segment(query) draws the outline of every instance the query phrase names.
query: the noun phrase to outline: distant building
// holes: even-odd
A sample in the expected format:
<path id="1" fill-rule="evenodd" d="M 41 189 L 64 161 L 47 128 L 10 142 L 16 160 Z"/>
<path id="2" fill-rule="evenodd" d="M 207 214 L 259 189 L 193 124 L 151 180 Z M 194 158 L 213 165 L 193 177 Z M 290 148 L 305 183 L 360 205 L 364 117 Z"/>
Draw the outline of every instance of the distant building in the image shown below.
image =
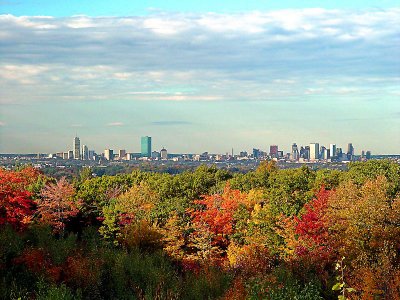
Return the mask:
<path id="1" fill-rule="evenodd" d="M 318 160 L 319 158 L 319 143 L 310 143 L 309 149 L 310 149 L 309 155 L 309 159 L 312 160 Z"/>
<path id="2" fill-rule="evenodd" d="M 336 157 L 341 158 L 342 158 L 343 153 L 342 148 L 337 148 L 336 151 Z"/>
<path id="3" fill-rule="evenodd" d="M 78 161 L 81 157 L 81 152 L 80 154 L 81 149 L 80 148 L 80 141 L 79 137 L 75 137 L 74 139 L 73 146 L 73 157 L 74 159 L 78 159 Z"/>
<path id="4" fill-rule="evenodd" d="M 220 154 L 218 154 L 215 156 L 215 160 L 218 161 L 223 161 L 225 158 L 225 156 Z"/>
<path id="5" fill-rule="evenodd" d="M 325 148 L 324 153 L 324 159 L 330 159 L 330 149 Z"/>
<path id="6" fill-rule="evenodd" d="M 159 159 L 160 157 L 160 152 L 156 151 L 153 151 L 151 154 L 151 158 L 154 159 Z M 143 154 L 142 155 L 143 157 Z"/>
<path id="7" fill-rule="evenodd" d="M 249 156 L 248 155 L 246 151 L 241 151 L 239 154 L 239 155 L 241 158 Z"/>
<path id="8" fill-rule="evenodd" d="M 113 150 L 109 149 L 105 149 L 104 151 L 104 155 L 105 159 L 109 161 L 113 160 L 114 156 Z"/>
<path id="9" fill-rule="evenodd" d="M 371 151 L 366 151 L 366 159 L 371 159 L 372 153 L 371 155 Z"/>
<path id="10" fill-rule="evenodd" d="M 69 160 L 69 153 L 67 152 L 63 152 L 63 159 L 67 160 L 68 158 Z"/>
<path id="11" fill-rule="evenodd" d="M 326 149 L 327 150 L 325 146 L 321 146 L 320 149 L 320 159 L 327 160 L 325 159 L 329 159 L 327 157 L 327 153 Z"/>
<path id="12" fill-rule="evenodd" d="M 167 160 L 168 158 L 168 153 L 166 149 L 164 147 L 163 150 L 162 148 L 160 152 L 161 156 L 162 161 L 163 160 Z"/>
<path id="13" fill-rule="evenodd" d="M 258 149 L 253 148 L 253 157 L 254 159 L 258 159 L 260 156 L 260 150 Z"/>
<path id="14" fill-rule="evenodd" d="M 295 143 L 292 144 L 291 158 L 292 160 L 297 161 L 299 160 L 300 155 L 297 144 Z"/>
<path id="15" fill-rule="evenodd" d="M 126 158 L 126 150 L 122 149 L 123 150 L 119 150 L 119 159 L 121 160 L 125 160 Z"/>
<path id="16" fill-rule="evenodd" d="M 141 137 L 141 153 L 142 157 L 146 157 L 150 158 L 152 153 L 152 149 L 151 142 L 152 138 L 148 136 L 143 136 L 145 137 Z"/>
<path id="17" fill-rule="evenodd" d="M 330 144 L 330 149 L 329 147 L 330 151 L 330 155 L 333 159 L 334 158 L 338 156 L 337 151 L 336 144 Z"/>
<path id="18" fill-rule="evenodd" d="M 352 144 L 353 143 L 348 143 L 347 150 L 347 157 L 349 160 L 353 160 L 354 152 L 354 148 Z"/>
<path id="19" fill-rule="evenodd" d="M 272 157 L 276 157 L 274 158 L 278 157 L 278 146 L 276 145 L 271 145 L 270 147 L 270 151 L 269 155 Z"/>
<path id="20" fill-rule="evenodd" d="M 74 151 L 73 150 L 69 150 L 68 153 L 68 159 L 74 159 Z"/>
<path id="21" fill-rule="evenodd" d="M 89 151 L 87 146 L 85 145 L 83 145 L 82 148 L 82 159 L 84 160 L 88 160 L 89 158 Z"/>
<path id="22" fill-rule="evenodd" d="M 89 150 L 88 153 L 88 159 L 91 160 L 95 160 L 95 155 L 96 155 L 94 150 Z"/>

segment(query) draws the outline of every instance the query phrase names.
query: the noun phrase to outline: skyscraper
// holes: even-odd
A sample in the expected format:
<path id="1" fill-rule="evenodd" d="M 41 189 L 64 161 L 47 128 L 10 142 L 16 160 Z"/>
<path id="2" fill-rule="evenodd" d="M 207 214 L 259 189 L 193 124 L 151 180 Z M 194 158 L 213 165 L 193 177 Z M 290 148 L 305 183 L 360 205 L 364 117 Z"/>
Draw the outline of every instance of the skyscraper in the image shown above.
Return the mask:
<path id="1" fill-rule="evenodd" d="M 89 158 L 89 151 L 87 146 L 85 145 L 83 145 L 82 148 L 82 159 L 84 160 L 88 160 Z"/>
<path id="2" fill-rule="evenodd" d="M 310 143 L 310 150 L 309 159 L 312 160 L 318 160 L 319 158 L 319 143 Z"/>
<path id="3" fill-rule="evenodd" d="M 126 151 L 125 149 L 121 149 L 120 151 L 119 149 L 119 160 L 125 160 L 126 158 Z"/>
<path id="4" fill-rule="evenodd" d="M 151 137 L 147 136 L 143 136 L 145 137 L 141 137 L 141 155 L 142 157 L 146 157 L 150 158 L 151 156 L 151 148 L 152 150 L 151 143 Z"/>
<path id="5" fill-rule="evenodd" d="M 260 150 L 255 148 L 253 148 L 253 157 L 254 159 L 258 159 L 260 155 Z"/>
<path id="6" fill-rule="evenodd" d="M 330 149 L 326 149 L 325 147 L 324 152 L 323 159 L 330 159 Z"/>
<path id="7" fill-rule="evenodd" d="M 291 155 L 293 160 L 296 161 L 299 159 L 299 152 L 298 147 L 296 143 L 294 143 L 292 144 L 292 148 Z"/>
<path id="8" fill-rule="evenodd" d="M 353 143 L 348 143 L 347 152 L 347 157 L 349 160 L 353 160 L 354 152 L 354 148 L 352 144 Z"/>
<path id="9" fill-rule="evenodd" d="M 336 144 L 330 144 L 330 156 L 334 158 L 335 157 L 337 157 L 337 153 Z"/>
<path id="10" fill-rule="evenodd" d="M 104 154 L 105 159 L 109 161 L 112 160 L 113 160 L 114 154 L 113 155 L 113 150 L 109 149 L 105 149 Z"/>
<path id="11" fill-rule="evenodd" d="M 75 159 L 79 159 L 81 158 L 80 147 L 80 141 L 79 137 L 75 137 L 74 139 L 73 148 L 73 158 Z"/>
<path id="12" fill-rule="evenodd" d="M 270 148 L 270 153 L 269 153 L 271 157 L 276 157 L 274 158 L 278 157 L 278 146 L 276 145 L 271 145 Z"/>
<path id="13" fill-rule="evenodd" d="M 325 146 L 321 146 L 320 149 L 320 158 L 324 160 L 329 158 L 327 156 L 327 151 L 325 150 L 327 150 Z"/>

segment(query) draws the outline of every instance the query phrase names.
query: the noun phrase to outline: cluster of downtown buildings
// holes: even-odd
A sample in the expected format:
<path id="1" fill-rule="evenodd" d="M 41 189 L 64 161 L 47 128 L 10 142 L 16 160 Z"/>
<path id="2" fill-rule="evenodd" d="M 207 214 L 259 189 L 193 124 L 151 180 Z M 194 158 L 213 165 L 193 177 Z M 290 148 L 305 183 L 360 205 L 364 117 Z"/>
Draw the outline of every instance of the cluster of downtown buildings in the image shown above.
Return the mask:
<path id="1" fill-rule="evenodd" d="M 238 155 L 234 155 L 233 148 L 231 153 L 221 154 L 210 154 L 207 152 L 200 154 L 169 154 L 167 150 L 163 148 L 159 151 L 152 151 L 152 138 L 149 136 L 143 136 L 140 141 L 141 149 L 141 153 L 129 153 L 123 149 L 116 151 L 109 149 L 105 149 L 103 153 L 98 154 L 93 150 L 89 150 L 87 145 L 81 145 L 79 137 L 75 137 L 73 141 L 73 149 L 66 152 L 61 152 L 54 154 L 50 154 L 48 157 L 66 159 L 103 161 L 120 161 L 143 160 L 162 160 L 185 161 L 220 161 L 243 160 L 251 159 L 256 160 L 262 160 L 269 159 L 296 162 L 301 162 L 336 161 L 340 162 L 358 160 L 371 159 L 371 151 L 362 151 L 360 156 L 356 156 L 354 150 L 352 143 L 348 143 L 346 151 L 334 144 L 330 144 L 329 147 L 322 146 L 318 143 L 311 143 L 305 146 L 299 146 L 295 143 L 292 144 L 290 153 L 285 153 L 279 149 L 278 145 L 271 145 L 268 152 L 253 148 L 252 154 L 242 150 Z"/>
<path id="2" fill-rule="evenodd" d="M 167 159 L 168 157 L 167 150 L 163 148 L 160 152 L 152 151 L 152 138 L 148 136 L 141 137 L 141 153 L 128 153 L 126 150 L 122 149 L 117 152 L 111 149 L 105 149 L 103 153 L 99 154 L 93 150 L 89 150 L 87 145 L 81 145 L 80 138 L 76 136 L 73 141 L 73 150 L 69 150 L 66 152 L 58 152 L 54 154 L 49 154 L 50 157 L 66 159 L 85 160 L 104 160 L 108 161 L 119 160 L 133 160 L 141 158 L 146 159 L 154 158 Z M 157 157 L 153 157 L 156 155 L 157 153 Z"/>

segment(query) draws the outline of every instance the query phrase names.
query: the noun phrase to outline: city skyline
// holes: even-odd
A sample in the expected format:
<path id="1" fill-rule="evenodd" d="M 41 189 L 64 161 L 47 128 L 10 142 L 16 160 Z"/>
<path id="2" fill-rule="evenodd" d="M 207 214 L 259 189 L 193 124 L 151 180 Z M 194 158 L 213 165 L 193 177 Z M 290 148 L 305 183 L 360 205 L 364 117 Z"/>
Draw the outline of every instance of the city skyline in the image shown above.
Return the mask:
<path id="1" fill-rule="evenodd" d="M 335 144 L 329 144 L 328 148 L 315 142 L 307 145 L 297 145 L 297 143 L 292 143 L 290 152 L 287 152 L 277 145 L 270 145 L 269 149 L 262 149 L 254 148 L 250 151 L 242 150 L 235 154 L 233 147 L 230 152 L 209 153 L 209 151 L 189 153 L 177 152 L 173 153 L 169 152 L 164 146 L 158 151 L 152 147 L 152 137 L 143 135 L 140 139 L 140 152 L 135 152 L 127 151 L 126 148 L 115 149 L 106 148 L 102 153 L 93 149 L 89 150 L 87 145 L 80 146 L 80 138 L 76 135 L 73 140 L 73 150 L 66 149 L 53 153 L 41 153 L 33 154 L 38 160 L 44 156 L 50 159 L 78 160 L 83 161 L 96 161 L 100 163 L 105 161 L 109 161 L 156 160 L 189 161 L 216 161 L 255 160 L 274 159 L 278 161 L 306 163 L 327 162 L 337 162 L 346 163 L 352 161 L 370 159 L 372 158 L 372 151 L 363 149 L 358 156 L 352 143 L 348 143 L 347 148 L 339 146 Z M 26 158 L 33 155 L 26 153 Z M 10 156 L 14 157 L 15 153 Z M 374 154 L 379 156 L 381 154 Z"/>
<path id="2" fill-rule="evenodd" d="M 338 157 L 338 153 L 345 155 L 356 156 L 362 156 L 367 152 L 371 153 L 371 149 L 360 148 L 359 153 L 356 152 L 353 143 L 350 142 L 345 145 L 330 144 L 326 146 L 322 144 L 314 142 L 306 144 L 300 144 L 293 142 L 288 150 L 280 145 L 273 144 L 263 148 L 251 148 L 252 152 L 247 149 L 241 149 L 234 151 L 233 146 L 230 151 L 211 152 L 207 150 L 190 152 L 175 151 L 171 154 L 195 154 L 208 153 L 214 155 L 242 156 L 243 153 L 247 153 L 256 157 L 260 154 L 267 155 L 271 157 L 282 157 L 288 154 L 291 156 L 291 159 L 297 160 L 304 157 L 305 151 L 307 152 L 306 157 L 311 160 L 334 158 Z M 164 145 L 160 148 L 157 146 L 153 148 L 153 138 L 150 136 L 140 136 L 140 151 L 132 151 L 128 148 L 124 146 L 120 147 L 103 147 L 104 151 L 102 150 L 91 148 L 84 144 L 80 148 L 80 138 L 76 135 L 73 140 L 72 146 L 72 150 L 67 148 L 63 149 L 59 149 L 55 152 L 44 152 L 40 154 L 58 155 L 63 158 L 84 160 L 88 160 L 89 156 L 98 155 L 102 155 L 108 160 L 114 156 L 124 157 L 128 154 L 133 155 L 132 157 L 152 158 L 154 153 L 157 153 L 163 157 L 163 151 L 165 156 L 168 151 Z M 380 155 L 380 153 L 375 153 L 375 155 Z"/>
<path id="3" fill-rule="evenodd" d="M 400 9 L 397 1 L 340 1 L 329 3 L 289 1 L 251 1 L 244 3 L 197 1 L 186 3 L 175 1 L 130 2 L 121 0 L 112 3 L 100 0 L 96 6 L 87 1 L 76 3 L 40 0 L 21 2 L 7 1 L 0 9 L 0 153 L 16 153 L 56 151 L 65 147 L 65 141 L 76 132 L 86 140 L 82 143 L 97 149 L 108 147 L 117 149 L 132 146 L 132 150 L 140 152 L 135 141 L 144 134 L 154 137 L 158 148 L 169 145 L 170 150 L 189 153 L 198 151 L 223 152 L 249 150 L 253 147 L 264 149 L 274 144 L 284 145 L 288 152 L 293 141 L 305 145 L 315 140 L 329 148 L 330 143 L 345 145 L 349 142 L 379 154 L 396 154 L 400 152 L 400 58 L 398 52 L 400 33 Z"/>
<path id="4" fill-rule="evenodd" d="M 341 149 L 343 153 L 347 153 L 351 150 L 356 155 L 361 155 L 362 151 L 367 151 L 374 152 L 371 149 L 362 145 L 355 147 L 353 142 L 349 141 L 341 143 L 332 143 L 332 139 L 325 143 L 318 142 L 314 139 L 308 142 L 304 142 L 293 141 L 281 144 L 266 142 L 261 145 L 247 145 L 243 147 L 236 147 L 233 144 L 229 149 L 211 150 L 215 147 L 204 145 L 200 148 L 193 151 L 182 151 L 173 145 L 173 141 L 162 143 L 153 137 L 148 135 L 144 136 L 142 135 L 137 137 L 135 142 L 132 138 L 127 142 L 121 142 L 114 146 L 106 142 L 98 147 L 88 142 L 85 136 L 84 142 L 81 146 L 81 139 L 79 135 L 75 134 L 71 146 L 67 143 L 63 142 L 63 146 L 56 149 L 50 145 L 43 147 L 43 151 L 8 152 L 0 152 L 0 154 L 22 154 L 43 153 L 52 154 L 66 151 L 71 153 L 71 157 L 75 159 L 78 157 L 87 156 L 89 151 L 93 151 L 98 154 L 110 150 L 115 152 L 122 150 L 128 153 L 133 153 L 140 154 L 145 157 L 150 157 L 152 152 L 168 149 L 169 153 L 193 154 L 206 152 L 216 154 L 234 153 L 236 155 L 243 151 L 251 152 L 253 150 L 259 150 L 268 153 L 282 152 L 286 154 L 293 152 L 293 146 L 300 147 L 310 147 L 315 144 L 315 149 L 325 148 L 332 153 L 332 146 L 334 149 L 335 157 L 337 147 Z M 398 155 L 399 153 L 385 153 L 373 152 L 377 155 Z M 148 154 L 144 155 L 145 151 Z M 349 148 L 351 144 L 351 149 Z"/>

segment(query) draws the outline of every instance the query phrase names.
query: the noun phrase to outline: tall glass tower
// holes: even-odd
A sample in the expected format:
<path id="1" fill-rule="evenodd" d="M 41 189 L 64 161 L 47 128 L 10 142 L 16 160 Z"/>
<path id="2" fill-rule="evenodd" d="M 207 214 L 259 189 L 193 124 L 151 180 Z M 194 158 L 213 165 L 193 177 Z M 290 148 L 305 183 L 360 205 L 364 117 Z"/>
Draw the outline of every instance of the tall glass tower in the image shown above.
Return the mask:
<path id="1" fill-rule="evenodd" d="M 146 157 L 150 158 L 151 156 L 151 150 L 152 152 L 151 143 L 151 137 L 147 136 L 143 136 L 145 137 L 141 137 L 141 155 L 142 157 Z"/>
<path id="2" fill-rule="evenodd" d="M 74 159 L 78 159 L 78 161 L 81 157 L 81 154 L 80 141 L 79 137 L 76 137 L 74 138 L 73 149 L 74 152 L 73 153 Z"/>
<path id="3" fill-rule="evenodd" d="M 318 160 L 319 158 L 319 143 L 310 143 L 309 149 L 310 147 L 310 152 L 309 159 L 312 160 Z"/>

